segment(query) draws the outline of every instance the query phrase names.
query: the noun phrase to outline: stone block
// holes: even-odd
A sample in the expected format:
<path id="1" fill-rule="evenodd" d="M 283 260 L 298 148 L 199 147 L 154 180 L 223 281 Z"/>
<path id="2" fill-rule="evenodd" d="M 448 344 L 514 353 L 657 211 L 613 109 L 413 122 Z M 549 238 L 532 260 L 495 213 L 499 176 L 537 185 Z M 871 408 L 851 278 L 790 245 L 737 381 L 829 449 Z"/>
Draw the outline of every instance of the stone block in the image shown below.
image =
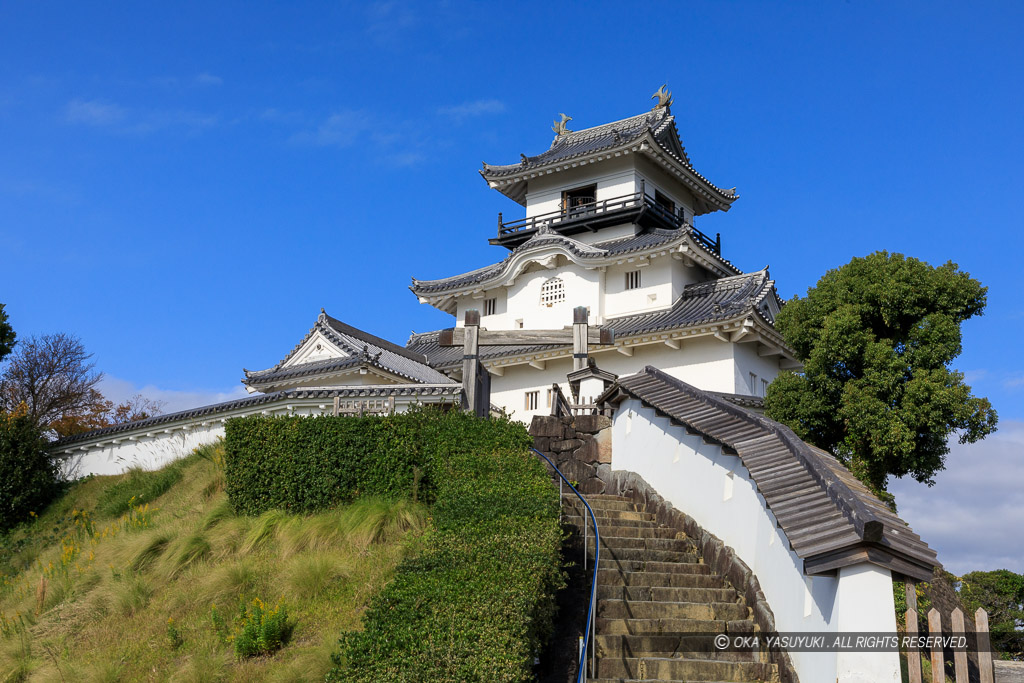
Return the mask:
<path id="1" fill-rule="evenodd" d="M 551 447 L 552 451 L 559 452 L 571 451 L 580 447 L 584 443 L 581 439 L 571 438 L 572 439 L 558 440 L 559 441 L 553 440 L 551 443 Z"/>
<path id="2" fill-rule="evenodd" d="M 608 464 L 612 463 L 612 434 L 611 430 L 603 430 L 594 435 L 593 440 L 597 447 L 596 462 L 604 464 Z"/>
<path id="3" fill-rule="evenodd" d="M 549 437 L 562 438 L 564 427 L 560 418 L 553 416 L 534 416 L 529 429 L 529 435 L 536 437 Z"/>
<path id="4" fill-rule="evenodd" d="M 611 426 L 611 418 L 603 415 L 580 415 L 575 417 L 575 429 L 578 431 L 592 434 Z"/>
<path id="5" fill-rule="evenodd" d="M 552 439 L 549 437 L 533 437 L 533 448 L 534 448 L 546 454 L 550 453 L 550 447 Z"/>
<path id="6" fill-rule="evenodd" d="M 597 445 L 592 437 L 587 436 L 583 439 L 579 441 L 578 446 L 573 453 L 573 458 L 585 463 L 596 463 L 598 459 L 598 452 Z"/>

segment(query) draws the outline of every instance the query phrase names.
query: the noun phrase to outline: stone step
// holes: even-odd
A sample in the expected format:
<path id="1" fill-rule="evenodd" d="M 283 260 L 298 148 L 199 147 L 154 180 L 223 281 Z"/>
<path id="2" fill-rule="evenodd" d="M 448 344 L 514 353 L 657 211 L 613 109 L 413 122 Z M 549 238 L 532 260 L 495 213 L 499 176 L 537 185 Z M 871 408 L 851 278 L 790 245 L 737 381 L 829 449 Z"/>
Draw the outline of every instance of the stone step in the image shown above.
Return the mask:
<path id="1" fill-rule="evenodd" d="M 683 557 L 671 561 L 626 559 L 617 559 L 613 557 L 607 557 L 603 552 L 599 560 L 599 569 L 612 569 L 624 572 L 686 573 L 707 573 L 709 569 L 699 570 L 696 567 L 708 567 L 699 563 L 699 556 L 695 553 L 687 555 L 683 553 Z M 644 551 L 655 553 L 659 551 Z"/>
<path id="2" fill-rule="evenodd" d="M 605 525 L 599 524 L 598 530 L 602 538 L 609 537 L 626 538 L 658 538 L 669 539 L 690 540 L 685 534 L 666 527 L 648 526 L 631 526 Z M 592 544 L 593 536 L 592 529 L 588 524 L 588 539 Z M 579 527 L 575 527 L 581 536 L 583 532 Z"/>
<path id="3" fill-rule="evenodd" d="M 690 634 L 716 634 L 727 633 L 729 628 L 728 622 L 719 620 L 683 619 L 662 618 L 646 619 L 612 619 L 601 617 L 596 617 L 595 622 L 597 636 L 628 635 L 673 635 L 678 636 Z"/>
<path id="4" fill-rule="evenodd" d="M 598 602 L 597 616 L 610 619 L 656 619 L 660 618 L 710 620 L 738 621 L 747 619 L 749 615 L 747 606 L 731 602 L 675 602 L 605 599 Z"/>
<path id="5" fill-rule="evenodd" d="M 603 516 L 599 514 L 595 514 L 599 530 L 611 526 L 628 526 L 657 529 L 662 528 L 657 522 L 649 519 L 637 519 L 615 518 Z M 564 524 L 581 528 L 583 518 L 578 515 L 563 515 L 562 520 Z M 592 528 L 592 523 L 588 514 L 585 521 L 588 528 Z M 645 513 L 631 513 L 637 515 Z"/>
<path id="6" fill-rule="evenodd" d="M 623 572 L 613 569 L 598 569 L 598 587 L 633 586 L 675 588 L 726 588 L 727 584 L 724 579 L 707 571 L 707 565 L 687 565 L 695 569 L 694 573 L 674 572 Z M 705 571 L 695 571 L 701 568 Z"/>
<path id="7" fill-rule="evenodd" d="M 596 513 L 599 510 L 624 510 L 635 511 L 639 508 L 630 501 L 626 500 L 590 499 L 589 496 L 587 502 Z M 574 496 L 567 496 L 563 495 L 562 502 L 565 509 L 572 509 L 578 512 L 585 508 L 579 499 Z"/>
<path id="8" fill-rule="evenodd" d="M 593 512 L 600 526 L 603 520 L 621 520 L 642 521 L 651 523 L 655 523 L 655 516 L 651 513 L 632 510 L 606 510 L 594 507 Z M 570 523 L 577 523 L 581 516 L 577 510 L 567 509 L 563 511 L 563 520 L 567 520 Z M 590 516 L 588 512 L 586 518 L 589 524 Z"/>
<path id="9" fill-rule="evenodd" d="M 600 556 L 602 561 L 609 560 L 645 562 L 680 563 L 695 563 L 700 561 L 700 556 L 692 547 L 687 550 L 671 550 L 654 548 L 634 547 L 610 547 L 602 545 Z M 588 543 L 588 556 L 593 557 L 593 546 Z"/>
<path id="10" fill-rule="evenodd" d="M 758 662 L 735 662 L 704 659 L 650 657 L 640 658 L 606 658 L 598 660 L 598 673 L 600 677 L 663 681 L 762 681 L 773 682 L 779 680 L 776 665 Z"/>
<path id="11" fill-rule="evenodd" d="M 632 536 L 619 536 L 607 534 L 599 528 L 602 550 L 607 549 L 618 551 L 628 549 L 638 549 L 681 552 L 695 552 L 695 547 L 692 541 L 688 539 L 664 538 Z M 587 540 L 588 549 L 592 550 L 594 546 L 594 539 L 592 533 Z M 616 553 L 616 557 L 621 556 Z"/>
<path id="12" fill-rule="evenodd" d="M 597 589 L 597 595 L 600 600 L 663 601 L 701 603 L 735 603 L 740 604 L 740 599 L 736 591 L 731 588 L 706 588 L 684 587 L 678 588 L 654 586 L 599 585 Z"/>
<path id="13" fill-rule="evenodd" d="M 646 657 L 692 657 L 722 661 L 744 661 L 757 662 L 766 661 L 765 655 L 758 650 L 738 651 L 719 651 L 714 644 L 714 636 L 707 634 L 683 634 L 667 635 L 598 635 L 595 640 L 597 658 Z"/>

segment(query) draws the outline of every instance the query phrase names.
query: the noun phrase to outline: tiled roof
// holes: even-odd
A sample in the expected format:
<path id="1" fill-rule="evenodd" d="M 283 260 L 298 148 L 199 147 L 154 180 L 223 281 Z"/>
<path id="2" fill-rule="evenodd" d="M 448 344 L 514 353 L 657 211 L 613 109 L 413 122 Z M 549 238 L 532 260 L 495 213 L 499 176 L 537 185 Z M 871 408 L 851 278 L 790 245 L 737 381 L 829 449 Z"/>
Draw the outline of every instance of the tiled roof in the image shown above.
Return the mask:
<path id="1" fill-rule="evenodd" d="M 255 395 L 239 399 L 158 416 L 142 420 L 116 425 L 63 438 L 52 443 L 50 448 L 55 449 L 74 443 L 124 432 L 137 431 L 181 421 L 207 417 L 273 403 L 284 400 L 350 398 L 373 398 L 393 396 L 458 396 L 462 385 L 449 383 L 443 384 L 408 384 L 388 386 L 363 386 L 293 389 Z"/>
<path id="2" fill-rule="evenodd" d="M 767 269 L 758 272 L 688 285 L 671 308 L 658 312 L 625 316 L 607 320 L 603 327 L 613 329 L 617 339 L 653 332 L 690 327 L 734 319 L 743 313 L 758 307 L 768 297 L 777 297 Z M 412 335 L 406 345 L 409 350 L 425 356 L 432 367 L 440 369 L 455 368 L 461 361 L 462 349 L 457 347 L 440 347 L 438 341 L 439 331 Z M 570 347 L 557 345 L 534 345 L 526 346 L 480 346 L 480 357 L 483 361 Z M 772 317 L 762 311 L 761 316 L 769 323 L 773 322 Z"/>
<path id="3" fill-rule="evenodd" d="M 506 273 L 513 259 L 525 252 L 551 246 L 559 246 L 583 261 L 604 259 L 655 250 L 659 248 L 681 244 L 685 241 L 706 252 L 708 257 L 721 264 L 727 272 L 741 272 L 732 263 L 703 247 L 699 241 L 690 238 L 691 225 L 676 230 L 654 229 L 629 236 L 592 244 L 587 244 L 574 239 L 553 233 L 538 234 L 516 248 L 501 262 L 463 274 L 436 280 L 412 280 L 411 290 L 418 295 L 427 295 L 498 279 Z"/>
<path id="4" fill-rule="evenodd" d="M 689 430 L 721 445 L 726 451 L 738 455 L 786 535 L 794 552 L 804 561 L 807 573 L 824 573 L 859 562 L 873 562 L 925 581 L 938 564 L 936 554 L 898 517 L 831 455 L 800 440 L 784 425 L 734 405 L 649 366 L 637 374 L 622 377 L 600 398 L 614 402 L 630 395 Z"/>
<path id="5" fill-rule="evenodd" d="M 299 378 L 339 372 L 352 368 L 363 366 L 374 367 L 417 383 L 436 384 L 452 382 L 449 378 L 429 366 L 424 356 L 348 325 L 322 312 L 315 324 L 300 343 L 281 361 L 273 367 L 263 371 L 245 371 L 244 383 L 251 386 L 265 386 Z M 284 367 L 285 363 L 318 331 L 347 353 L 347 357 L 305 363 Z"/>
<path id="6" fill-rule="evenodd" d="M 707 190 L 717 195 L 726 206 L 737 198 L 734 190 L 728 190 L 717 187 L 694 169 L 681 143 L 674 118 L 668 107 L 658 107 L 653 110 L 633 117 L 583 130 L 570 132 L 556 136 L 548 150 L 536 156 L 523 156 L 519 163 L 507 165 L 492 165 L 484 163 L 481 175 L 489 181 L 512 177 L 522 173 L 621 147 L 626 147 L 650 134 L 661 149 L 665 153 L 695 176 Z M 522 204 L 525 193 L 525 187 L 514 187 L 508 195 Z"/>

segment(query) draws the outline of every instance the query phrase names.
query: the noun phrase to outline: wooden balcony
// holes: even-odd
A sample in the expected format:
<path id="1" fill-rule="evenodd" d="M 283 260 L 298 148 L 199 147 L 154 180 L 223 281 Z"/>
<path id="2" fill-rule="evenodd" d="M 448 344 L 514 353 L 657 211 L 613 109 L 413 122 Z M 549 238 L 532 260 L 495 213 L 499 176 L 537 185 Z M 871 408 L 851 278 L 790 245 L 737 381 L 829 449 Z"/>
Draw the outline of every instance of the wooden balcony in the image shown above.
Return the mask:
<path id="1" fill-rule="evenodd" d="M 488 241 L 492 244 L 514 249 L 544 229 L 566 236 L 587 232 L 595 232 L 601 228 L 628 223 L 634 223 L 643 227 L 669 229 L 688 228 L 697 240 L 714 252 L 720 254 L 720 236 L 712 239 L 686 222 L 681 212 L 674 212 L 643 191 L 599 201 L 589 197 L 574 197 L 564 209 L 509 222 L 504 221 L 501 212 L 498 216 L 498 235 Z"/>

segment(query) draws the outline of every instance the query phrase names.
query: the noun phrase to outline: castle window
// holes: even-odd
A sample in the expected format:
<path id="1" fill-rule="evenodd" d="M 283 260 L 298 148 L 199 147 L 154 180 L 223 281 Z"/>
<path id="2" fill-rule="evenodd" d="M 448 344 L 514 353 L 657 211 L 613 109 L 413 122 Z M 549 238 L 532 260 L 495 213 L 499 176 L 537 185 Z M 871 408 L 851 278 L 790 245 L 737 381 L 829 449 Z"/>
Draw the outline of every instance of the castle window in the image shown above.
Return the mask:
<path id="1" fill-rule="evenodd" d="M 562 192 L 562 203 L 563 211 L 571 215 L 588 212 L 593 210 L 593 205 L 596 201 L 596 184 L 578 188 Z"/>
<path id="2" fill-rule="evenodd" d="M 762 386 L 761 395 L 762 397 L 766 397 L 769 384 L 768 380 L 763 379 L 761 380 Z"/>
<path id="3" fill-rule="evenodd" d="M 628 290 L 637 289 L 641 287 L 641 271 L 637 270 L 633 271 L 630 271 L 625 274 L 625 289 Z"/>
<path id="4" fill-rule="evenodd" d="M 655 194 L 655 203 L 671 214 L 675 214 L 675 202 L 660 191 L 656 189 Z"/>
<path id="5" fill-rule="evenodd" d="M 494 315 L 496 312 L 496 298 L 489 298 L 484 301 L 483 312 L 484 316 Z"/>
<path id="6" fill-rule="evenodd" d="M 559 278 L 555 277 L 547 280 L 542 284 L 540 300 L 541 304 L 550 307 L 555 304 L 563 302 L 565 299 L 564 282 Z"/>
<path id="7" fill-rule="evenodd" d="M 536 410 L 538 406 L 539 391 L 525 392 L 525 410 L 529 411 L 532 410 Z"/>
<path id="8" fill-rule="evenodd" d="M 758 376 L 754 373 L 749 373 L 750 394 L 756 396 L 757 394 L 757 382 Z"/>

